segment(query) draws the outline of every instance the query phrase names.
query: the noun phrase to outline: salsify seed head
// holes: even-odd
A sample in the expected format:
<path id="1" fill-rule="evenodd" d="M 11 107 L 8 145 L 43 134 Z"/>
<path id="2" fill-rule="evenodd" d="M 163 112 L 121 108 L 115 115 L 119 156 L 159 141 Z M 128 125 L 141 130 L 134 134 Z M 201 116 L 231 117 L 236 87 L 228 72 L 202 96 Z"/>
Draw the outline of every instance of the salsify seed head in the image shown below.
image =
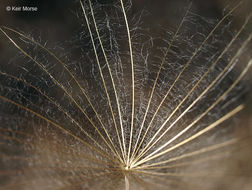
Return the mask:
<path id="1" fill-rule="evenodd" d="M 4 42 L 4 51 L 8 52 L 8 63 L 0 64 L 0 153 L 0 189 L 120 189 L 234 189 L 250 189 L 252 173 L 251 158 L 251 84 L 251 68 L 252 60 L 250 51 L 252 38 L 251 27 L 251 12 L 244 17 L 239 16 L 239 10 L 243 9 L 244 4 L 238 2 L 227 7 L 222 17 L 213 19 L 203 17 L 197 14 L 194 3 L 188 3 L 180 17 L 165 18 L 163 22 L 153 18 L 151 12 L 143 11 L 136 13 L 138 1 L 117 0 L 108 2 L 85 0 L 76 2 L 79 8 L 75 15 L 80 29 L 69 40 L 52 45 L 39 36 L 5 26 L 0 27 L 1 38 Z M 166 21 L 172 23 L 170 29 L 165 25 Z M 230 22 L 238 18 L 243 21 L 237 22 Z"/>

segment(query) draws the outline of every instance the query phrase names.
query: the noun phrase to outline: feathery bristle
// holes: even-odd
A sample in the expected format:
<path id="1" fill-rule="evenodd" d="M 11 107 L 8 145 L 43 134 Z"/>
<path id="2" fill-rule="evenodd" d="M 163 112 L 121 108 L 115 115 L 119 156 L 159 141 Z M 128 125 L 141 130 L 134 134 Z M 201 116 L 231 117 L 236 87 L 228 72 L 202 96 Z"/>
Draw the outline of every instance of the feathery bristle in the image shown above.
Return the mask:
<path id="1" fill-rule="evenodd" d="M 252 176 L 250 160 L 252 154 L 250 149 L 251 141 L 249 118 L 251 114 L 250 105 L 251 88 L 249 84 L 252 60 L 250 50 L 252 37 L 251 28 L 251 12 L 235 31 L 230 23 L 231 18 L 243 5 L 239 3 L 231 9 L 218 21 L 207 20 L 191 11 L 192 4 L 188 5 L 175 31 L 170 33 L 165 30 L 165 35 L 156 37 L 149 34 L 134 14 L 130 12 L 131 2 L 119 0 L 112 5 L 101 4 L 90 0 L 79 1 L 81 14 L 77 14 L 82 23 L 79 39 L 82 45 L 70 52 L 80 55 L 71 57 L 67 51 L 57 55 L 58 50 L 17 30 L 3 25 L 0 29 L 1 35 L 19 54 L 7 64 L 3 62 L 0 67 L 0 102 L 1 106 L 0 129 L 1 164 L 0 169 L 0 189 L 126 189 L 221 189 L 250 189 Z"/>

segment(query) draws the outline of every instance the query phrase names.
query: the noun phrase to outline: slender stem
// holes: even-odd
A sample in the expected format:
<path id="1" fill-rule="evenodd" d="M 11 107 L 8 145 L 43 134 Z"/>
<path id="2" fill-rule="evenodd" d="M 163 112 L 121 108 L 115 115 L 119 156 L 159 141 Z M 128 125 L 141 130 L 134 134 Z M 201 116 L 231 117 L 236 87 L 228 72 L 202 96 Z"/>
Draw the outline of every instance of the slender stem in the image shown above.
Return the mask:
<path id="1" fill-rule="evenodd" d="M 129 181 L 127 174 L 125 174 L 125 190 L 130 190 Z"/>
<path id="2" fill-rule="evenodd" d="M 162 165 L 167 164 L 171 162 L 177 161 L 182 159 L 194 156 L 198 156 L 200 154 L 207 153 L 211 151 L 212 151 L 228 146 L 233 145 L 239 141 L 239 140 L 235 138 L 221 143 L 206 147 L 200 149 L 192 152 L 183 154 L 179 156 L 173 157 L 163 161 L 157 162 L 150 164 L 146 165 L 148 164 L 141 166 L 139 166 L 135 169 L 143 169 L 159 167 L 159 165 Z"/>
<path id="3" fill-rule="evenodd" d="M 134 160 L 135 155 L 138 151 L 141 146 L 142 143 L 139 144 L 139 147 L 138 145 L 138 142 L 140 138 L 144 124 L 145 124 L 146 119 L 149 109 L 152 99 L 157 83 L 158 79 L 164 64 L 168 54 L 169 53 L 173 43 L 177 36 L 179 31 L 182 26 L 187 15 L 191 7 L 191 2 L 187 10 L 174 35 L 170 43 L 169 44 L 167 51 L 166 51 L 158 70 L 157 75 L 152 88 L 150 97 L 149 98 L 147 106 L 142 123 L 140 129 L 137 139 L 136 144 L 135 142 L 135 147 L 132 154 L 131 159 L 132 160 Z M 142 140 L 143 143 L 144 139 L 144 137 Z"/>
<path id="4" fill-rule="evenodd" d="M 38 117 L 47 122 L 51 124 L 57 128 L 61 130 L 75 139 L 85 145 L 90 149 L 98 153 L 108 159 L 116 163 L 117 163 L 117 160 L 115 160 L 110 156 L 107 155 L 107 153 L 102 152 L 91 145 L 78 137 L 62 127 L 62 126 L 47 118 L 36 112 L 35 111 L 13 101 L 3 96 L 0 96 L 0 100 L 1 99 L 7 102 L 17 106 L 18 107 L 33 114 Z"/>
<path id="5" fill-rule="evenodd" d="M 219 56 L 218 57 L 212 64 L 209 68 L 202 76 L 189 92 L 187 94 L 172 113 L 170 115 L 161 126 L 160 128 L 155 134 L 150 141 L 146 146 L 145 151 L 142 151 L 139 155 L 139 157 L 143 155 L 149 150 L 177 123 L 194 105 L 210 90 L 225 73 L 232 65 L 239 56 L 240 56 L 244 49 L 252 38 L 252 33 L 248 38 L 245 42 L 244 42 L 242 46 L 233 57 L 229 63 L 224 69 L 208 86 L 184 111 L 179 116 L 165 131 L 151 146 L 149 146 L 161 130 L 175 113 L 184 102 L 189 96 L 196 88 L 207 75 L 214 67 L 227 51 L 243 30 L 246 25 L 247 24 L 250 17 L 248 17 L 248 18 L 241 28 Z M 202 117 L 206 114 L 202 115 Z"/>
<path id="6" fill-rule="evenodd" d="M 143 143 L 146 136 L 150 128 L 151 127 L 154 120 L 161 107 L 170 93 L 173 88 L 180 77 L 188 66 L 189 66 L 193 59 L 195 57 L 205 44 L 222 22 L 235 10 L 239 7 L 241 3 L 240 3 L 236 6 L 221 19 L 210 32 L 206 38 L 205 38 L 201 44 L 195 51 L 191 57 L 185 65 L 177 76 L 176 78 L 169 89 L 157 108 L 149 124 L 148 125 L 144 135 L 140 144 L 140 145 Z M 147 149 L 150 144 L 150 142 L 148 142 L 148 143 L 140 153 L 139 155 L 140 155 Z M 161 128 L 159 128 L 159 131 L 161 131 Z M 151 140 L 152 142 L 154 138 L 152 138 Z"/>
<path id="7" fill-rule="evenodd" d="M 130 137 L 128 150 L 127 161 L 127 165 L 129 165 L 131 148 L 132 144 L 133 132 L 134 125 L 134 121 L 135 103 L 135 90 L 134 73 L 134 65 L 133 54 L 131 38 L 130 31 L 127 18 L 126 12 L 124 6 L 123 0 L 120 0 L 123 14 L 124 16 L 125 23 L 127 31 L 128 38 L 129 50 L 130 54 L 131 70 L 132 88 L 132 105 L 131 122 Z"/>
<path id="8" fill-rule="evenodd" d="M 114 92 L 117 106 L 118 114 L 119 114 L 119 118 L 122 136 L 122 141 L 124 145 L 125 143 L 125 138 L 123 126 L 122 121 L 122 119 L 120 105 L 118 97 L 117 92 L 115 85 L 114 78 L 113 78 L 109 62 L 106 54 L 104 48 L 100 35 L 96 22 L 94 15 L 94 14 L 91 1 L 89 0 L 89 3 L 92 16 L 95 27 L 96 32 L 98 37 L 99 42 L 101 46 L 102 51 L 105 59 L 106 64 L 108 68 L 110 77 L 111 79 Z M 120 139 L 119 137 L 119 142 L 123 157 L 125 162 L 126 162 L 125 158 L 125 154 L 123 153 L 122 144 Z"/>
<path id="9" fill-rule="evenodd" d="M 209 131 L 225 121 L 233 116 L 239 112 L 244 108 L 244 105 L 240 105 L 234 109 L 207 127 L 200 131 L 194 135 L 175 145 L 170 148 L 167 149 L 161 152 L 151 156 L 140 161 L 135 164 L 134 167 L 161 156 L 179 147 L 193 140 Z"/>
<path id="10" fill-rule="evenodd" d="M 93 49 L 95 54 L 96 60 L 99 70 L 100 75 L 102 80 L 105 91 L 109 105 L 110 110 L 114 124 L 114 125 L 117 135 L 119 143 L 121 142 L 120 139 L 118 129 L 115 118 L 114 112 L 112 106 L 111 101 L 106 84 L 103 73 L 100 63 L 100 62 L 95 45 L 94 40 L 94 39 L 87 16 L 83 3 L 80 1 L 82 9 L 88 29 L 92 43 Z"/>
<path id="11" fill-rule="evenodd" d="M 1 32 L 11 41 L 14 46 L 18 49 L 26 56 L 39 66 L 43 71 L 47 73 L 50 77 L 64 92 L 70 99 L 78 108 L 83 114 L 95 129 L 106 144 L 108 144 L 108 143 L 104 137 L 101 133 L 100 131 L 87 114 L 83 109 L 77 102 L 69 92 L 64 88 L 62 84 L 61 84 L 52 76 L 50 72 L 37 61 L 32 57 L 17 44 L 2 28 L 0 28 Z"/>
<path id="12" fill-rule="evenodd" d="M 60 63 L 67 72 L 75 82 L 77 84 L 81 91 L 84 96 L 93 110 L 100 123 L 101 124 L 104 131 L 114 149 L 112 150 L 111 151 L 119 158 L 117 159 L 121 159 L 114 146 L 114 144 L 111 139 L 105 127 L 103 122 L 102 122 L 101 118 L 98 113 L 90 99 L 87 94 L 85 90 L 81 85 L 80 83 L 70 70 L 66 67 L 65 63 L 64 63 L 52 52 L 43 46 L 43 45 L 32 39 L 17 31 L 7 27 L 2 27 L 13 32 L 23 37 L 24 38 L 29 40 L 40 47 L 41 48 L 47 52 L 54 58 L 56 59 L 58 63 Z"/>

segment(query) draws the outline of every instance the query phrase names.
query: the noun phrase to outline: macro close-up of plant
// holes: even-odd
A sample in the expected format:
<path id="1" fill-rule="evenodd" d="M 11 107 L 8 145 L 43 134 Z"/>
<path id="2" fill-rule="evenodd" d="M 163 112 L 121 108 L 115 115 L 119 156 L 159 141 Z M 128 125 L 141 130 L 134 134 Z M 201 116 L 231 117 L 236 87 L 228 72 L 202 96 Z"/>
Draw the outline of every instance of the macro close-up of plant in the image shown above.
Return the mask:
<path id="1" fill-rule="evenodd" d="M 212 1 L 164 0 L 160 1 L 144 0 L 92 0 L 43 2 L 31 1 L 11 1 L 1 2 L 0 44 L 0 190 L 50 190 L 119 189 L 126 190 L 169 189 L 173 190 L 207 189 L 248 190 L 252 188 L 252 88 L 252 55 L 251 51 L 252 39 L 252 6 L 250 1 L 232 1 L 216 0 Z"/>

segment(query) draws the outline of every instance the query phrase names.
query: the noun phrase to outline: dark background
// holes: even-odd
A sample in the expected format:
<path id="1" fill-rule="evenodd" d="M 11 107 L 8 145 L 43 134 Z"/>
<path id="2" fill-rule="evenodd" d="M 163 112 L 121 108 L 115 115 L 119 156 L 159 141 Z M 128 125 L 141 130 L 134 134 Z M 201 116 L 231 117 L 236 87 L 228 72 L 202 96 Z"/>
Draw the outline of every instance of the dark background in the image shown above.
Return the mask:
<path id="1" fill-rule="evenodd" d="M 40 36 L 42 40 L 45 40 L 52 43 L 62 42 L 71 38 L 72 34 L 77 32 L 80 28 L 78 20 L 76 16 L 77 13 L 80 9 L 80 5 L 78 0 L 0 0 L 0 26 L 7 26 L 27 34 L 35 34 L 35 36 Z M 190 2 L 189 0 L 132 0 L 132 8 L 133 12 L 137 13 L 144 9 L 151 15 L 144 21 L 147 26 L 155 26 L 157 23 L 167 28 L 176 28 L 181 18 L 181 13 L 183 15 Z M 214 19 L 220 19 L 223 15 L 223 11 L 227 12 L 231 8 L 241 1 L 239 0 L 193 0 L 191 11 L 204 17 Z M 240 24 L 244 18 L 252 9 L 252 0 L 244 0 L 242 5 L 233 22 L 235 26 L 235 23 Z M 38 7 L 38 12 L 20 12 L 6 11 L 6 6 L 34 6 Z M 3 58 L 7 57 L 6 44 L 6 37 L 0 34 L 0 60 L 5 61 Z M 96 0 L 100 3 L 108 5 L 119 1 L 117 0 Z"/>
<path id="2" fill-rule="evenodd" d="M 50 36 L 47 36 L 47 39 L 62 40 L 78 27 L 74 21 L 75 17 L 75 13 L 79 8 L 78 0 L 0 0 L 0 26 L 4 25 L 13 28 L 21 28 L 24 30 L 31 28 L 38 28 L 47 30 L 50 29 Z M 176 19 L 183 9 L 189 4 L 190 0 L 132 0 L 133 8 L 134 12 L 138 12 L 143 9 L 147 10 L 151 14 L 153 19 L 150 19 L 149 22 L 155 22 L 168 24 L 172 24 L 176 23 Z M 233 4 L 237 4 L 239 0 L 232 1 L 228 0 L 193 0 L 192 11 L 204 17 L 216 18 L 220 18 L 224 9 L 229 9 Z M 6 6 L 24 6 L 35 6 L 39 8 L 37 12 L 11 12 L 6 11 Z M 243 4 L 247 4 L 239 13 L 242 17 L 252 10 L 252 0 L 245 0 Z M 108 4 L 115 2 L 115 0 L 98 0 L 99 3 Z M 165 23 L 168 21 L 169 19 L 169 23 Z"/>

